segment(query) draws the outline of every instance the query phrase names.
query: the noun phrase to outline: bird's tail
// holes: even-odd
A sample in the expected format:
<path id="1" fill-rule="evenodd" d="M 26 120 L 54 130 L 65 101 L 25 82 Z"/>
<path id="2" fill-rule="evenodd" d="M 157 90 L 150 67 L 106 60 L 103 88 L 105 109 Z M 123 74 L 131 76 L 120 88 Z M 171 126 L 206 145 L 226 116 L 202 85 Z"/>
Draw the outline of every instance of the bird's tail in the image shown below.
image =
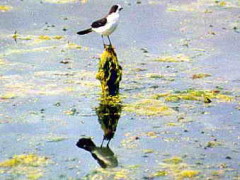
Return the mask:
<path id="1" fill-rule="evenodd" d="M 77 32 L 78 35 L 82 35 L 87 34 L 93 31 L 92 30 L 90 27 L 89 29 L 88 29 L 81 31 Z"/>

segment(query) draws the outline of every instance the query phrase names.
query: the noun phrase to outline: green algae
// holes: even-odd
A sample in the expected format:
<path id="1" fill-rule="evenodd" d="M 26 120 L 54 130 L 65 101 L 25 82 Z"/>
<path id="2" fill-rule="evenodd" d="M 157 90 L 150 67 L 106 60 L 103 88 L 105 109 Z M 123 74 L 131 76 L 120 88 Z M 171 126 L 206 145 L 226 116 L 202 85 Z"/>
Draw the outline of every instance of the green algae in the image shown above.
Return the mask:
<path id="1" fill-rule="evenodd" d="M 24 154 L 20 155 L 15 155 L 11 158 L 7 160 L 0 162 L 0 168 L 2 172 L 2 173 L 15 174 L 19 174 L 24 176 L 28 179 L 38 179 L 42 177 L 44 172 L 43 167 L 47 165 L 49 163 L 49 159 L 45 157 L 36 155 L 34 154 Z"/>
<path id="2" fill-rule="evenodd" d="M 168 159 L 165 159 L 162 161 L 168 164 L 178 164 L 183 162 L 183 159 L 182 158 L 177 156 L 174 156 Z"/>
<path id="3" fill-rule="evenodd" d="M 216 90 L 203 90 L 187 89 L 189 90 L 181 91 L 176 91 L 172 93 L 167 93 L 157 94 L 153 96 L 156 99 L 164 98 L 166 102 L 167 101 L 172 102 L 177 102 L 181 100 L 200 101 L 202 101 L 206 103 L 210 103 L 212 99 L 216 99 L 221 102 L 229 102 L 235 99 L 231 96 L 223 94 L 220 91 Z"/>
<path id="4" fill-rule="evenodd" d="M 17 94 L 11 93 L 7 92 L 9 93 L 3 94 L 1 95 L 0 93 L 0 100 L 4 100 L 13 99 L 17 96 L 15 95 Z"/>
<path id="5" fill-rule="evenodd" d="M 204 73 L 200 73 L 198 74 L 194 74 L 192 77 L 192 79 L 200 79 L 212 76 L 209 74 Z"/>
<path id="6" fill-rule="evenodd" d="M 0 12 L 6 12 L 11 10 L 12 9 L 14 8 L 12 6 L 4 5 L 0 5 Z"/>
<path id="7" fill-rule="evenodd" d="M 194 13 L 192 12 L 205 13 L 211 13 L 217 8 L 239 8 L 239 2 L 237 1 L 233 1 L 225 0 L 227 1 L 221 0 L 198 0 L 190 3 L 177 5 L 175 4 L 170 4 L 169 2 L 167 10 L 169 12 L 189 12 Z"/>
<path id="8" fill-rule="evenodd" d="M 70 3 L 74 3 L 79 1 L 77 0 L 43 0 L 46 2 L 51 3 L 61 4 Z"/>
<path id="9" fill-rule="evenodd" d="M 74 3 L 79 2 L 83 3 L 87 3 L 89 1 L 87 0 L 45 0 L 43 1 L 50 3 L 59 4 Z"/>
<path id="10" fill-rule="evenodd" d="M 155 60 L 155 61 L 164 62 L 176 62 L 174 63 L 181 62 L 188 62 L 192 61 L 191 58 L 183 54 L 176 54 L 178 55 L 168 56 L 162 56 L 156 59 Z"/>
<path id="11" fill-rule="evenodd" d="M 139 168 L 139 165 L 128 165 L 130 166 L 119 168 L 113 168 L 99 169 L 101 168 L 96 169 L 90 173 L 80 179 L 86 180 L 93 179 L 116 180 L 134 179 L 133 173 Z"/>
<path id="12" fill-rule="evenodd" d="M 122 68 L 119 63 L 117 57 L 116 53 L 112 46 L 111 45 L 109 46 L 105 46 L 105 49 L 100 58 L 99 65 L 98 73 L 96 74 L 96 78 L 101 82 L 102 94 L 104 96 L 113 96 L 118 95 L 120 82 L 122 78 Z"/>
<path id="13" fill-rule="evenodd" d="M 182 158 L 177 156 L 174 156 L 168 159 L 164 159 L 162 163 L 160 165 L 163 170 L 162 170 L 159 172 L 164 171 L 168 178 L 169 177 L 170 177 L 174 179 L 181 180 L 188 178 L 193 178 L 199 175 L 200 173 L 200 171 L 192 169 L 189 164 L 184 163 Z"/>
<path id="14" fill-rule="evenodd" d="M 124 108 L 124 110 L 130 112 L 140 115 L 152 116 L 156 116 L 158 115 L 163 116 L 170 115 L 174 113 L 174 110 L 169 107 L 162 102 L 158 100 L 152 99 L 142 99 L 130 104 L 126 104 Z"/>

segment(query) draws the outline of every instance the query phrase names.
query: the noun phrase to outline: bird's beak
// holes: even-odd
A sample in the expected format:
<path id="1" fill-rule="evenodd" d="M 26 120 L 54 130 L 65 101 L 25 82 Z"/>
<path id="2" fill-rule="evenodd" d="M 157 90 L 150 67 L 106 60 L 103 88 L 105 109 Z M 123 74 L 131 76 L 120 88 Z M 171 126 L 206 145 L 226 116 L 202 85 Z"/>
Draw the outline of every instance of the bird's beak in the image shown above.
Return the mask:
<path id="1" fill-rule="evenodd" d="M 118 10 L 121 11 L 123 8 L 122 7 Z"/>

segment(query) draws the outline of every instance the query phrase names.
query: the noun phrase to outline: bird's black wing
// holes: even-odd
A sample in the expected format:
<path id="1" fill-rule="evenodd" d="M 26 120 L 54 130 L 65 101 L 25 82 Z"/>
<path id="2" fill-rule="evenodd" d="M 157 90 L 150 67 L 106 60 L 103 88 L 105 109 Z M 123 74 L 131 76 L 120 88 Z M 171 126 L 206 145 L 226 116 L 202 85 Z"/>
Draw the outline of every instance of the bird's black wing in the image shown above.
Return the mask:
<path id="1" fill-rule="evenodd" d="M 92 23 L 91 27 L 94 28 L 98 28 L 103 26 L 107 23 L 107 19 L 105 18 L 101 18 L 103 19 L 100 19 Z"/>

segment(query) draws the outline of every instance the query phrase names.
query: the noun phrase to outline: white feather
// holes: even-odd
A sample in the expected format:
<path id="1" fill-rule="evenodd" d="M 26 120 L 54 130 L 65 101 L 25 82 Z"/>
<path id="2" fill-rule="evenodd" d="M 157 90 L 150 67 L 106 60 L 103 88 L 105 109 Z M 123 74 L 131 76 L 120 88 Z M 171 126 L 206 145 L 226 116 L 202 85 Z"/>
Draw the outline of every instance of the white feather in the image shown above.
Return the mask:
<path id="1" fill-rule="evenodd" d="M 111 14 L 107 16 L 107 22 L 104 26 L 97 28 L 92 28 L 92 30 L 104 36 L 108 36 L 112 34 L 116 29 L 118 25 L 119 21 L 119 11 L 116 12 Z"/>

